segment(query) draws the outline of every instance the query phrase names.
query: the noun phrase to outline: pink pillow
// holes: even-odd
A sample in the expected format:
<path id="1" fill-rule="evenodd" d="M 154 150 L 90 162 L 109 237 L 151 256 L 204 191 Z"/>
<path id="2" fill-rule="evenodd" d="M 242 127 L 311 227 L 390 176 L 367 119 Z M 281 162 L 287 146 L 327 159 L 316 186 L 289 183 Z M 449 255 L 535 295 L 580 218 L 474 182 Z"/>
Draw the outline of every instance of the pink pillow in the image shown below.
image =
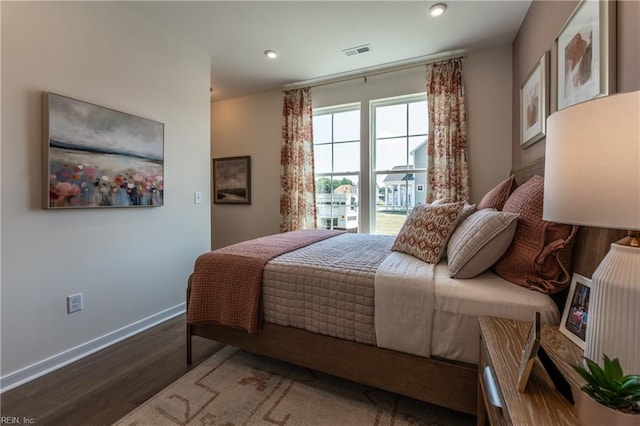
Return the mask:
<path id="1" fill-rule="evenodd" d="M 571 263 L 572 252 L 577 226 L 542 221 L 543 197 L 544 191 L 543 187 L 544 179 L 540 176 L 534 176 L 515 190 L 504 205 L 503 211 L 519 214 L 518 223 L 512 244 L 494 266 L 495 272 L 503 278 L 516 284 L 545 293 L 553 294 L 561 291 L 569 285 L 571 277 L 569 270 Z"/>
<path id="2" fill-rule="evenodd" d="M 512 175 L 507 179 L 501 182 L 492 189 L 486 193 L 479 203 L 477 204 L 476 209 L 479 210 L 490 208 L 498 210 L 502 210 L 505 203 L 509 197 L 517 187 L 515 180 L 515 176 Z"/>

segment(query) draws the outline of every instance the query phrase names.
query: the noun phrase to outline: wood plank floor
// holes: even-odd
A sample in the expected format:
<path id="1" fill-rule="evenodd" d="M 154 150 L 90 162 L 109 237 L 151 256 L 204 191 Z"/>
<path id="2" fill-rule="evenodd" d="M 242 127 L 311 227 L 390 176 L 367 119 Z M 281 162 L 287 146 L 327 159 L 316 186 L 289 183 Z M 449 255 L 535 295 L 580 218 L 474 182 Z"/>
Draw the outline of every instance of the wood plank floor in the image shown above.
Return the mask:
<path id="1" fill-rule="evenodd" d="M 221 348 L 221 344 L 194 336 L 193 365 L 186 366 L 186 345 L 185 316 L 181 315 L 117 344 L 12 390 L 3 393 L 0 398 L 1 416 L 5 416 L 32 419 L 36 425 L 74 426 L 85 425 L 93 426 L 110 425 L 141 404 Z"/>

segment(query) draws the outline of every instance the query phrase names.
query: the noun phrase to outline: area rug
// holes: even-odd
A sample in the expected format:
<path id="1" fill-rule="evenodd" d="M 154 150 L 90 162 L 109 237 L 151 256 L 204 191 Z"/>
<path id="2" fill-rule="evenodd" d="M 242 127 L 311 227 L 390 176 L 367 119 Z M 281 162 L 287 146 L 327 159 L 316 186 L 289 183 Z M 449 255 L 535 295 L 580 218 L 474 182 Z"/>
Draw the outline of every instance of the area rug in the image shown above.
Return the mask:
<path id="1" fill-rule="evenodd" d="M 215 354 L 116 423 L 117 426 L 206 425 L 235 426 L 244 425 L 268 425 L 291 426 L 324 425 L 338 426 L 343 425 L 475 425 L 475 417 L 466 415 L 401 396 L 265 357 L 250 354 L 227 345 Z"/>

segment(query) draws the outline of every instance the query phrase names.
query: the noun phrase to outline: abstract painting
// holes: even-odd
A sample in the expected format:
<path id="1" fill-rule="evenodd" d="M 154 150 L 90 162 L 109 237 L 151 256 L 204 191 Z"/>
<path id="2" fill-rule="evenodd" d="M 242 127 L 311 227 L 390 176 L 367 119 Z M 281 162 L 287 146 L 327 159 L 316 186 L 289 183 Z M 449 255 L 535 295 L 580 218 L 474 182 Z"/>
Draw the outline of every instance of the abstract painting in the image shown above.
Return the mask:
<path id="1" fill-rule="evenodd" d="M 546 120 L 548 112 L 548 95 L 549 53 L 545 52 L 527 78 L 521 88 L 520 94 L 521 110 L 521 147 L 525 148 L 544 137 L 546 130 Z"/>
<path id="2" fill-rule="evenodd" d="M 44 181 L 43 200 L 45 209 L 120 207 L 163 206 L 164 196 L 164 124 L 155 121 L 51 93 L 44 93 Z"/>
<path id="3" fill-rule="evenodd" d="M 232 157 L 213 159 L 213 170 L 214 204 L 251 204 L 251 169 L 250 156 L 242 156 L 238 157 Z"/>
<path id="4" fill-rule="evenodd" d="M 561 31 L 556 40 L 555 45 L 557 56 L 557 91 L 556 95 L 557 110 L 600 96 L 607 95 L 615 91 L 616 9 L 616 1 L 583 0 L 578 6 Z"/>

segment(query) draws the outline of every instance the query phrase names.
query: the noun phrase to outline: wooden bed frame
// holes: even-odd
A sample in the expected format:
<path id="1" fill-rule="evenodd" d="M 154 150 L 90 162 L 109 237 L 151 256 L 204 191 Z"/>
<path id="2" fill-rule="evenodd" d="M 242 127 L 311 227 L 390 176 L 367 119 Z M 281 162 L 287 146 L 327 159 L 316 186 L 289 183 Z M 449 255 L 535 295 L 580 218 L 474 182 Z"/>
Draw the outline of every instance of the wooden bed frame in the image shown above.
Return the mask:
<path id="1" fill-rule="evenodd" d="M 192 336 L 199 336 L 237 347 L 246 351 L 271 357 L 389 391 L 472 415 L 477 414 L 478 394 L 477 365 L 434 358 L 427 358 L 317 334 L 299 329 L 264 322 L 261 334 L 251 335 L 242 330 L 208 324 L 187 325 L 187 364 L 192 362 Z M 573 270 L 589 277 L 597 265 L 608 251 L 610 243 L 623 236 L 624 231 L 598 230 L 594 228 L 580 228 L 575 246 Z M 540 159 L 521 168 L 512 171 L 518 183 L 522 183 L 532 175 L 544 173 L 544 159 Z M 191 286 L 190 276 L 187 291 L 187 307 Z M 564 302 L 556 299 L 561 311 Z"/>

